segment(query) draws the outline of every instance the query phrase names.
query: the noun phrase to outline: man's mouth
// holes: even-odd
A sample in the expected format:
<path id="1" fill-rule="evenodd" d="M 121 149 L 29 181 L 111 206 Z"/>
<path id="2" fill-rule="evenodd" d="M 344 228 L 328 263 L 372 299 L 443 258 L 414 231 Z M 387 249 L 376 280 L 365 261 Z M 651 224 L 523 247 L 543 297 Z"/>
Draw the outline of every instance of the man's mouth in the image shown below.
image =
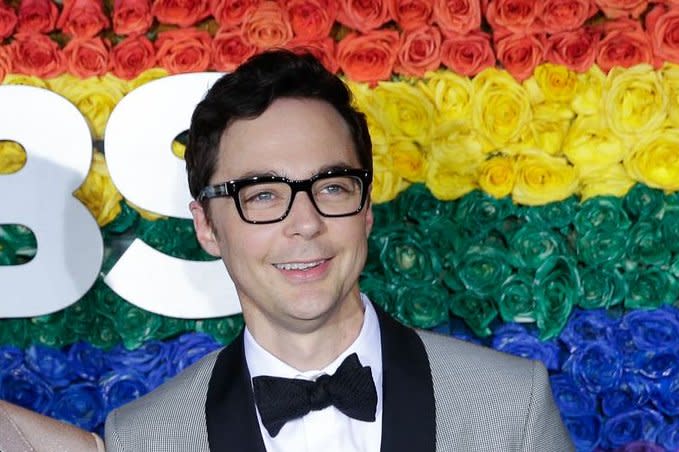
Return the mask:
<path id="1" fill-rule="evenodd" d="M 294 262 L 286 263 L 274 264 L 275 267 L 281 270 L 286 270 L 290 271 L 294 270 L 299 271 L 303 271 L 311 269 L 319 266 L 327 261 L 326 259 L 310 262 Z"/>

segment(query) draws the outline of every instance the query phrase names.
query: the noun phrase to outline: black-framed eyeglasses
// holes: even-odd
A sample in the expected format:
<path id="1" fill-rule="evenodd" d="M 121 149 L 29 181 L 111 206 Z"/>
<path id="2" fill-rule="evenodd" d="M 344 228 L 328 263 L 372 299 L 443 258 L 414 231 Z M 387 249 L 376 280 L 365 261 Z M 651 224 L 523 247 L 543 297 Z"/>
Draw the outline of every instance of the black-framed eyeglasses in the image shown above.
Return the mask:
<path id="1" fill-rule="evenodd" d="M 203 188 L 196 199 L 202 201 L 219 197 L 232 197 L 242 221 L 253 224 L 266 224 L 281 221 L 289 214 L 296 195 L 300 191 L 306 192 L 318 213 L 326 217 L 342 217 L 354 215 L 360 212 L 364 207 L 373 174 L 369 170 L 344 168 L 331 170 L 317 174 L 306 180 L 293 180 L 278 176 L 259 176 L 229 181 Z"/>

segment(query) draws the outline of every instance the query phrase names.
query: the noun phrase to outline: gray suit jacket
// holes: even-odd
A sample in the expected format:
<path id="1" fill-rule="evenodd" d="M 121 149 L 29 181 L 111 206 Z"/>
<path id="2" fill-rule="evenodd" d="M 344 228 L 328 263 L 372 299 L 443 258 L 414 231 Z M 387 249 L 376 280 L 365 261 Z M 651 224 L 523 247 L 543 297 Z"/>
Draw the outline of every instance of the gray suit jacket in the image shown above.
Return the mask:
<path id="1" fill-rule="evenodd" d="M 382 451 L 415 451 L 430 452 L 477 451 L 568 452 L 574 449 L 552 398 L 547 373 L 542 363 L 522 359 L 448 337 L 409 329 L 399 324 L 377 309 L 381 330 L 383 358 L 383 390 Z M 256 415 L 249 374 L 245 365 L 242 335 L 230 345 L 209 355 L 151 393 L 110 413 L 105 423 L 107 451 L 181 452 L 265 451 Z"/>

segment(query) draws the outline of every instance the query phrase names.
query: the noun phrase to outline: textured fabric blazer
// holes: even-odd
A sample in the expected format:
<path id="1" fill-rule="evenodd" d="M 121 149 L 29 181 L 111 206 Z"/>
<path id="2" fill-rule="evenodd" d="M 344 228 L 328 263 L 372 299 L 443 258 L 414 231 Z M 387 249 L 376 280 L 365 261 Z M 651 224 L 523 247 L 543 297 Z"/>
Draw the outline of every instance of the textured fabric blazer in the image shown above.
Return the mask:
<path id="1" fill-rule="evenodd" d="M 456 452 L 487 451 L 568 452 L 574 449 L 552 398 L 547 372 L 541 363 L 511 356 L 445 336 L 409 329 L 399 324 L 376 307 L 380 324 L 383 362 L 383 410 L 381 451 Z M 110 413 L 105 428 L 107 451 L 182 452 L 224 452 L 239 451 L 265 452 L 256 414 L 249 373 L 245 363 L 242 333 L 232 344 L 207 356 L 149 394 Z"/>

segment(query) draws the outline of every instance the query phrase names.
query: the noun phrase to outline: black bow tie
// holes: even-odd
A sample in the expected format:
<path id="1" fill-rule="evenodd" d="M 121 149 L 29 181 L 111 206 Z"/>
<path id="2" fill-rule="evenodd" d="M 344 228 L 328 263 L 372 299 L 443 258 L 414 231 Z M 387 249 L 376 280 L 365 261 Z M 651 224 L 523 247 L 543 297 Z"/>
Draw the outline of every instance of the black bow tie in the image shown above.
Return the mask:
<path id="1" fill-rule="evenodd" d="M 315 381 L 265 376 L 259 376 L 252 379 L 255 399 L 263 424 L 273 438 L 277 435 L 286 422 L 303 416 L 313 410 L 320 410 L 332 405 L 349 417 L 363 421 L 374 421 L 377 401 L 377 394 L 369 366 L 362 366 L 356 354 L 355 352 L 347 357 L 333 375 L 322 375 Z"/>

